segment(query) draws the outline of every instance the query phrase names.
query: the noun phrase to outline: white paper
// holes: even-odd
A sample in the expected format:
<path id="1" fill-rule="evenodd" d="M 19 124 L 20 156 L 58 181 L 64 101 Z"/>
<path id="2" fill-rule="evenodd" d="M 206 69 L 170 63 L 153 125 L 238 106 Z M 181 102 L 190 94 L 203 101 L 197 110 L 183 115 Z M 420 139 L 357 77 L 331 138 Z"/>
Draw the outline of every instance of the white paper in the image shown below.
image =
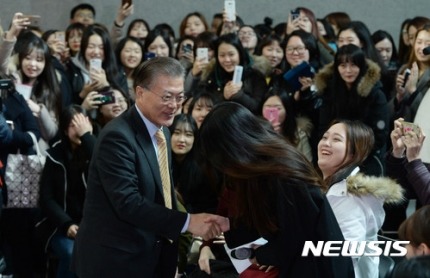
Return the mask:
<path id="1" fill-rule="evenodd" d="M 228 248 L 227 244 L 224 244 L 224 247 L 237 272 L 240 274 L 250 266 L 251 266 L 251 263 L 249 259 L 240 260 L 236 259 L 231 256 L 231 251 L 240 248 L 250 248 L 252 244 L 253 245 L 265 245 L 268 241 L 262 237 L 252 242 L 239 246 L 235 248 L 231 249 Z"/>
<path id="2" fill-rule="evenodd" d="M 30 99 L 32 90 L 32 86 L 30 86 L 22 84 L 15 84 L 15 88 L 17 92 L 21 94 L 26 100 Z"/>

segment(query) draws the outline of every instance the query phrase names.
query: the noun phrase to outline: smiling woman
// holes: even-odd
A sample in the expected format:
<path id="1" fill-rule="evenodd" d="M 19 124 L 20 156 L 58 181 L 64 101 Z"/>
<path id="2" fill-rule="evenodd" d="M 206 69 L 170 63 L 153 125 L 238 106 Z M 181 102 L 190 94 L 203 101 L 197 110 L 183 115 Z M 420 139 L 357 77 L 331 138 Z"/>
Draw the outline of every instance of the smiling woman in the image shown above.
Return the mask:
<path id="1" fill-rule="evenodd" d="M 372 241 L 377 240 L 377 234 L 384 222 L 385 214 L 383 207 L 383 203 L 398 203 L 403 199 L 403 190 L 395 181 L 387 178 L 366 176 L 362 174 L 359 167 L 364 162 L 371 151 L 374 140 L 372 129 L 360 121 L 335 120 L 323 135 L 318 145 L 318 166 L 322 173 L 327 193 L 327 198 L 332 208 L 346 241 Z M 354 269 L 356 277 L 378 277 L 379 257 L 363 257 L 353 257 Z M 374 252 L 371 248 L 366 247 L 366 252 Z"/>

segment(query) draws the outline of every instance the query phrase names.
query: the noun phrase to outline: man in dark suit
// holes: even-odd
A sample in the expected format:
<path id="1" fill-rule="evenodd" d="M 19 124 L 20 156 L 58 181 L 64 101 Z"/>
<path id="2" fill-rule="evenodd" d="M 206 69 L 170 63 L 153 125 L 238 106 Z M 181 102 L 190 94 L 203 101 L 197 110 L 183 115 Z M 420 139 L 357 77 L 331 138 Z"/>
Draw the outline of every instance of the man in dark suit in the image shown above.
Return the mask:
<path id="1" fill-rule="evenodd" d="M 207 214 L 186 214 L 177 210 L 174 188 L 170 186 L 171 209 L 167 208 L 163 188 L 157 156 L 161 152 L 157 147 L 156 131 L 162 129 L 168 142 L 170 142 L 170 135 L 165 127 L 171 125 L 175 114 L 185 99 L 184 94 L 184 70 L 176 59 L 159 57 L 146 62 L 136 70 L 134 85 L 136 96 L 136 104 L 127 111 L 104 127 L 97 140 L 90 167 L 83 217 L 75 242 L 72 269 L 80 278 L 91 277 L 174 277 L 177 263 L 177 241 L 181 232 L 187 231 L 205 238 L 211 238 L 229 229 L 228 219 L 219 216 Z M 171 159 L 170 143 L 168 144 L 169 167 Z"/>

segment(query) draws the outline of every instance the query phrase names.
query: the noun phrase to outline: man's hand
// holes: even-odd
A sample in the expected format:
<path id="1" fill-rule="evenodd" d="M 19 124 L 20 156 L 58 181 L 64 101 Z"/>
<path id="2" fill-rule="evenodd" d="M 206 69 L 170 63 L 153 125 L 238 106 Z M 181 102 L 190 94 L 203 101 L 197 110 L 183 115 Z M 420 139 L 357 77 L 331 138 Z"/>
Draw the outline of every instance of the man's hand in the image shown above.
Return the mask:
<path id="1" fill-rule="evenodd" d="M 188 231 L 197 236 L 201 236 L 204 240 L 208 240 L 213 238 L 219 235 L 223 232 L 228 231 L 230 227 L 228 218 L 223 217 L 215 215 L 204 213 L 198 214 L 190 214 L 190 221 Z"/>

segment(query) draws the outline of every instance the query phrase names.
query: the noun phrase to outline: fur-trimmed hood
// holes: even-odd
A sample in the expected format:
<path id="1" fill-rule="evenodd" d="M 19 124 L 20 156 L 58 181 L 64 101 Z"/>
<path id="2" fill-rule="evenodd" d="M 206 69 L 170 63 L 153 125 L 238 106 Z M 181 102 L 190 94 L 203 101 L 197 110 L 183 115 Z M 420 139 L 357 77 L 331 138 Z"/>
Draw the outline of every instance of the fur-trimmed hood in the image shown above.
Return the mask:
<path id="1" fill-rule="evenodd" d="M 261 56 L 251 55 L 250 59 L 252 64 L 251 67 L 261 72 L 264 76 L 268 76 L 271 73 L 272 69 L 270 63 L 265 57 Z M 202 71 L 201 80 L 207 80 L 209 76 L 213 71 L 215 67 L 216 63 L 215 59 L 214 58 L 209 61 L 209 62 L 206 68 Z"/>
<path id="2" fill-rule="evenodd" d="M 356 196 L 372 195 L 377 198 L 384 199 L 384 202 L 388 204 L 393 203 L 398 203 L 404 199 L 403 194 L 404 194 L 404 190 L 395 180 L 385 177 L 366 176 L 359 172 L 358 174 L 347 177 L 346 181 L 348 193 L 352 194 Z"/>
<path id="3" fill-rule="evenodd" d="M 296 119 L 297 128 L 299 132 L 301 132 L 300 131 L 305 133 L 307 137 L 310 137 L 313 129 L 313 125 L 311 121 L 308 117 L 302 116 L 298 116 Z"/>
<path id="4" fill-rule="evenodd" d="M 366 61 L 368 68 L 365 74 L 359 82 L 357 89 L 358 94 L 363 97 L 367 97 L 370 93 L 375 85 L 379 82 L 381 75 L 380 71 L 380 67 L 374 62 L 366 58 Z M 324 94 L 325 89 L 329 86 L 329 82 L 332 80 L 334 73 L 334 61 L 333 63 L 328 64 L 319 71 L 315 77 L 315 84 L 319 93 L 320 94 Z"/>

